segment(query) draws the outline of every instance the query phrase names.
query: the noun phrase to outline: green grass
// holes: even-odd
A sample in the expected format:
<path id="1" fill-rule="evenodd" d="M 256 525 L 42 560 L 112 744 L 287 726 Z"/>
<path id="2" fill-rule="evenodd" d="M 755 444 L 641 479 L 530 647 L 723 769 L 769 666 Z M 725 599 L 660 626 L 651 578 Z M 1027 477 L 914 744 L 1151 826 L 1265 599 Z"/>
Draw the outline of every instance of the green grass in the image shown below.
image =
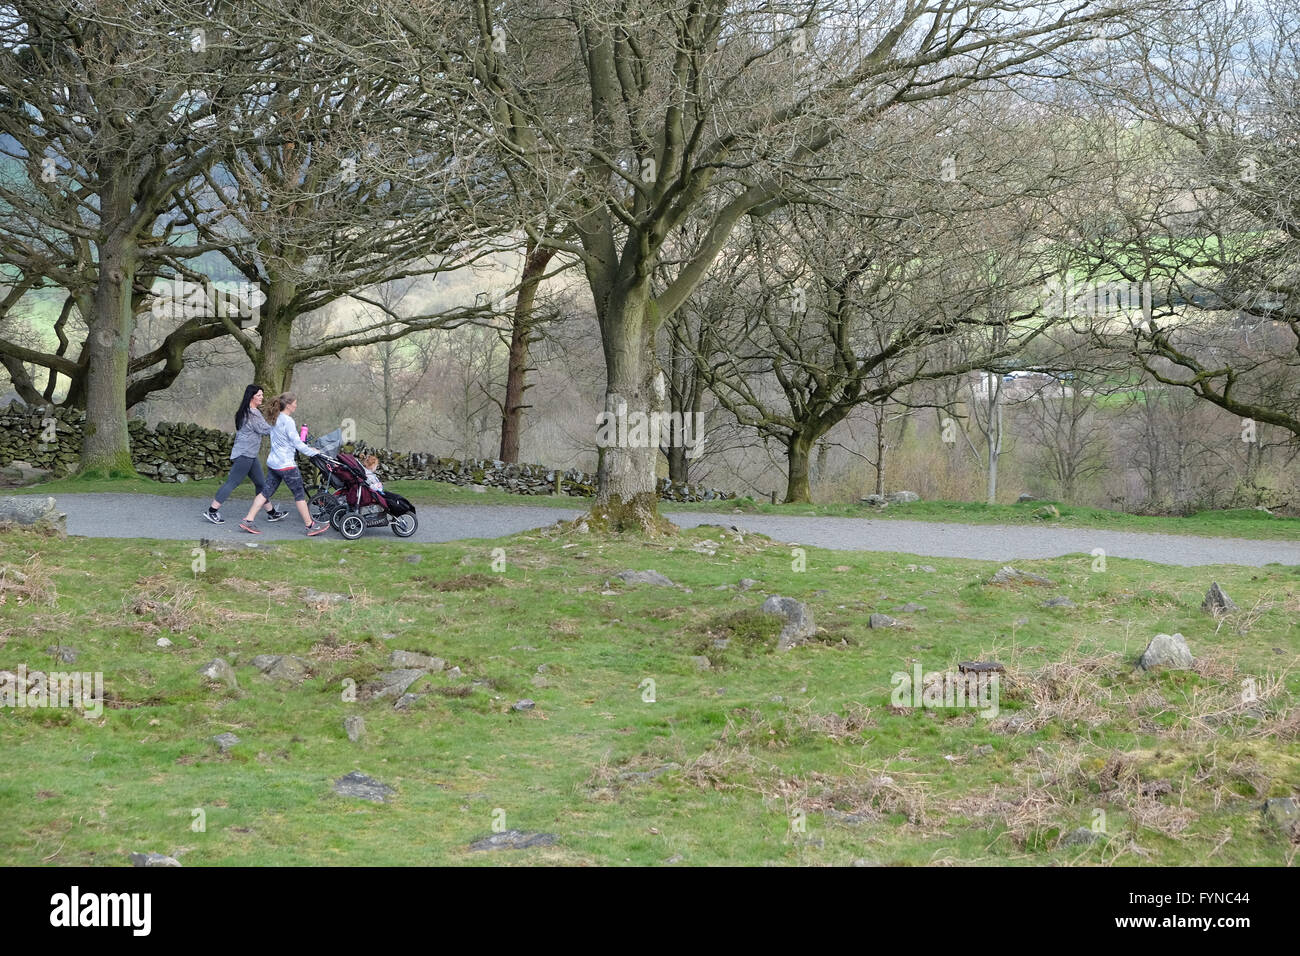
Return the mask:
<path id="1" fill-rule="evenodd" d="M 423 864 L 844 864 L 860 857 L 891 864 L 1288 864 L 1297 848 L 1259 818 L 1262 799 L 1292 793 L 1300 774 L 1297 734 L 1299 568 L 1168 568 L 1112 558 L 1100 573 L 1086 554 L 1018 565 L 1055 578 L 1056 588 L 988 586 L 991 563 L 807 549 L 807 571 L 793 571 L 790 548 L 751 534 L 738 541 L 707 528 L 656 540 L 538 532 L 497 540 L 414 546 L 388 537 L 208 549 L 203 572 L 192 571 L 194 542 L 83 539 L 0 532 L 0 562 L 25 571 L 0 583 L 0 668 L 61 670 L 45 648 L 69 644 L 80 653 L 75 670 L 104 672 L 108 705 L 98 720 L 66 710 L 0 709 L 0 852 L 9 864 L 122 865 L 131 851 L 159 850 L 192 865 Z M 928 672 L 971 659 L 1002 661 L 1009 672 L 995 720 L 957 709 L 891 709 L 891 675 L 919 660 Z M 383 669 L 391 648 L 432 653 L 463 669 L 459 679 L 436 673 L 411 688 L 424 695 L 409 711 L 341 699 L 346 680 L 362 685 Z M 803 599 L 817 615 L 818 641 L 785 653 L 771 650 L 771 625 L 754 615 L 766 593 Z M 1183 632 L 1198 659 L 1192 671 L 1146 675 L 1131 663 L 1156 631 Z M 558 834 L 553 848 L 480 854 L 466 849 L 504 814 L 505 827 Z M 266 652 L 302 655 L 313 673 L 298 687 L 270 684 L 248 662 Z M 358 769 L 397 789 L 385 806 L 331 795 L 331 781 Z M 1220 622 L 1198 609 L 1209 580 L 1218 580 L 1244 610 Z M 242 694 L 207 685 L 196 671 L 216 656 L 234 664 Z M 867 616 L 912 601 L 925 605 L 902 629 L 870 630 Z M 679 587 L 623 587 L 613 576 L 625 568 L 656 568 Z M 1060 836 L 1091 822 L 1103 810 L 1107 836 L 1090 846 L 1064 846 Z M 303 587 L 352 595 L 332 610 L 305 605 Z M 366 741 L 349 743 L 342 719 L 364 715 Z M 209 738 L 229 730 L 242 740 L 225 756 Z M 1074 609 L 1041 608 L 1050 594 L 1071 596 Z M 1254 677 L 1260 701 L 1243 705 L 1240 687 Z M 753 590 L 717 589 L 747 576 L 760 582 Z M 510 710 L 524 696 L 537 702 L 532 711 Z M 719 655 L 711 641 L 725 635 L 733 642 Z M 691 658 L 713 654 L 710 671 Z"/>
<path id="2" fill-rule="evenodd" d="M 901 519 L 970 524 L 1024 525 L 1273 540 L 1300 540 L 1300 519 L 1249 509 L 1208 511 L 1185 517 L 1149 516 L 1042 501 L 992 506 L 973 502 L 922 501 L 879 509 L 859 503 L 773 505 L 748 499 L 713 502 L 687 503 L 661 503 L 662 510 L 727 514 L 754 514 L 852 517 L 879 520 Z M 581 509 L 589 506 L 590 498 L 515 495 L 492 487 L 479 494 L 465 487 L 434 481 L 389 481 L 384 485 L 420 505 L 511 505 Z M 185 483 L 162 483 L 144 479 L 99 479 L 67 478 L 3 492 L 7 494 L 139 493 L 210 500 L 222 482 L 217 479 Z M 1056 506 L 1061 517 L 1045 521 L 1034 514 L 1047 503 Z"/>

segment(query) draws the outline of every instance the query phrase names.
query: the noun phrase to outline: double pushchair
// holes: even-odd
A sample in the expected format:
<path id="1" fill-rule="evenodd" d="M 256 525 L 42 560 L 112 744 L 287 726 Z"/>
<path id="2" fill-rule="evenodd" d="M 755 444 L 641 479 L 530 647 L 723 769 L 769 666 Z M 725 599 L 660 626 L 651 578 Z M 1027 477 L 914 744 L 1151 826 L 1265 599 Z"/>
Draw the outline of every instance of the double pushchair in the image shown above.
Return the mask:
<path id="1" fill-rule="evenodd" d="M 352 455 L 342 451 L 342 430 L 337 429 L 310 443 L 322 452 L 310 459 L 317 469 L 318 479 L 315 485 L 307 489 L 309 507 L 314 520 L 328 523 L 348 539 L 358 539 L 368 528 L 388 526 L 398 537 L 409 537 L 417 531 L 418 524 L 415 507 L 408 499 L 392 491 L 376 491 L 368 486 L 365 467 Z"/>

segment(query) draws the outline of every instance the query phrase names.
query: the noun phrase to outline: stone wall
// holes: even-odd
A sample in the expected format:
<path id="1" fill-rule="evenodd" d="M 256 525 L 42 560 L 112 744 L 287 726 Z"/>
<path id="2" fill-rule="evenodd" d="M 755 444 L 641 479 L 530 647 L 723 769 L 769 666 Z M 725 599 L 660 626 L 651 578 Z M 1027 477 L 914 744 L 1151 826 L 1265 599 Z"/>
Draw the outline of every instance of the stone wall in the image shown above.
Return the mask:
<path id="1" fill-rule="evenodd" d="M 225 476 L 234 434 L 183 423 L 160 423 L 152 430 L 142 421 L 133 419 L 128 422 L 134 466 L 142 475 L 164 482 L 180 482 Z M 0 409 L 0 467 L 19 460 L 60 477 L 77 467 L 85 412 L 60 408 L 28 407 L 15 402 Z M 522 495 L 546 495 L 554 492 L 556 470 L 533 464 L 507 464 L 491 460 L 461 460 L 420 453 L 397 453 L 374 449 L 359 441 L 352 450 L 360 454 L 372 452 L 380 458 L 380 476 L 385 480 L 405 479 L 442 481 L 464 486 L 475 485 L 499 488 Z M 674 501 L 722 500 L 736 497 L 731 492 L 659 480 L 659 497 Z M 559 472 L 563 493 L 581 498 L 595 495 L 596 476 L 574 469 Z M 52 419 L 53 442 L 41 440 L 51 432 L 45 420 Z"/>
<path id="2" fill-rule="evenodd" d="M 527 495 L 545 495 L 553 493 L 557 470 L 534 464 L 507 464 L 494 460 L 441 458 L 421 453 L 393 453 L 370 447 L 363 442 L 347 448 L 359 456 L 368 453 L 374 453 L 380 460 L 378 472 L 382 480 L 399 479 L 436 480 L 462 485 L 477 485 L 502 488 L 513 493 Z M 658 494 L 661 499 L 676 501 L 708 501 L 734 498 L 735 494 L 692 484 L 673 483 L 665 478 L 658 481 Z M 597 476 L 576 469 L 560 470 L 559 477 L 565 494 L 582 497 L 595 496 Z"/>
<path id="3" fill-rule="evenodd" d="M 141 475 L 161 481 L 178 482 L 222 476 L 227 472 L 234 434 L 183 423 L 160 423 L 152 430 L 142 420 L 132 419 L 128 421 L 133 463 Z M 79 460 L 85 415 L 83 411 L 62 408 L 30 407 L 14 402 L 0 410 L 0 466 L 19 460 L 49 471 L 57 478 L 75 469 Z M 53 441 L 42 440 L 52 435 Z"/>

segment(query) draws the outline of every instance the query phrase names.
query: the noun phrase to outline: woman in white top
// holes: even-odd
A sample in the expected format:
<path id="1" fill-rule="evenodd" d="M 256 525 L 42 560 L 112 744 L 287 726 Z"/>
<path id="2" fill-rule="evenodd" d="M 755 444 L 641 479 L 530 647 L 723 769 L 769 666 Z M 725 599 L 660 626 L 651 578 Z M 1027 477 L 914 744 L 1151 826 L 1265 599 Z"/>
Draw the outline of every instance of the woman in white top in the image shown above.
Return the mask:
<path id="1" fill-rule="evenodd" d="M 271 498 L 282 481 L 293 493 L 296 507 L 304 522 L 307 536 L 314 536 L 327 531 L 329 526 L 313 521 L 308 507 L 302 477 L 296 465 L 295 452 L 301 452 L 309 457 L 319 454 L 319 450 L 305 444 L 300 438 L 292 414 L 297 408 L 297 396 L 290 392 L 286 392 L 273 399 L 267 404 L 264 416 L 271 429 L 271 449 L 267 459 L 268 477 L 264 490 L 255 499 L 252 507 L 240 525 L 243 530 L 253 534 L 261 533 L 255 526 L 256 515 L 266 501 Z"/>

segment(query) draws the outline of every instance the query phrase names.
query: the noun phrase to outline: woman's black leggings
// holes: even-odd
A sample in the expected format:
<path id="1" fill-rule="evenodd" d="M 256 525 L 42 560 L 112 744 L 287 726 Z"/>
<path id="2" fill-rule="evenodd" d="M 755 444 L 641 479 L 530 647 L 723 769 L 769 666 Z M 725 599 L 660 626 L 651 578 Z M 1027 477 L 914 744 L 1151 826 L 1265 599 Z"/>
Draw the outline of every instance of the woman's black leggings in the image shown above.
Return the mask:
<path id="1" fill-rule="evenodd" d="M 232 466 L 228 477 L 216 494 L 215 499 L 219 505 L 224 503 L 239 484 L 247 477 L 255 484 L 256 492 L 261 494 L 266 484 L 266 479 L 258 458 L 254 456 L 243 456 L 232 460 Z"/>

